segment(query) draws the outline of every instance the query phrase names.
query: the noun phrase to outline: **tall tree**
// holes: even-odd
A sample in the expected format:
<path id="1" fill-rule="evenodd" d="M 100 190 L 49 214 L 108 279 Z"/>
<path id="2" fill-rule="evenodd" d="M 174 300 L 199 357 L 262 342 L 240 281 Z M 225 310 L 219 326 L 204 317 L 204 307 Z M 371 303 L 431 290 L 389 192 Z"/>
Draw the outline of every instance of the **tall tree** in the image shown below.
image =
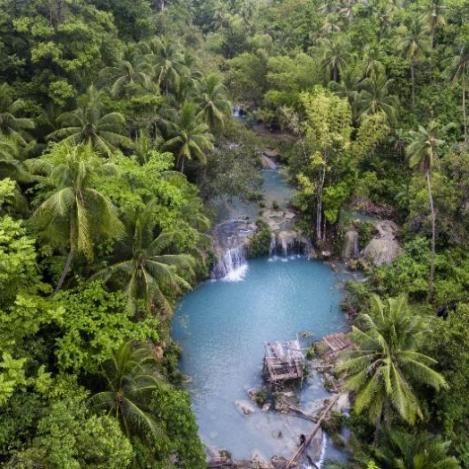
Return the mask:
<path id="1" fill-rule="evenodd" d="M 384 73 L 373 73 L 369 78 L 365 79 L 361 86 L 361 91 L 359 97 L 359 107 L 363 115 L 370 115 L 382 112 L 385 114 L 389 123 L 395 123 L 398 104 L 398 100 L 396 96 L 390 94 L 390 88 L 392 84 L 392 80 L 387 79 Z"/>
<path id="2" fill-rule="evenodd" d="M 13 90 L 8 84 L 4 83 L 0 86 L 0 133 L 13 138 L 23 144 L 26 144 L 26 140 L 31 140 L 28 131 L 34 129 L 35 125 L 32 119 L 20 116 L 25 109 L 26 105 L 22 99 L 13 99 Z"/>
<path id="3" fill-rule="evenodd" d="M 188 255 L 171 253 L 175 234 L 164 232 L 157 234 L 157 213 L 154 204 L 150 203 L 145 209 L 138 213 L 132 214 L 127 224 L 126 235 L 123 239 L 121 251 L 125 254 L 117 262 L 97 273 L 95 277 L 103 279 L 106 284 L 113 280 L 123 287 L 128 299 L 128 304 L 131 311 L 136 312 L 138 300 L 143 299 L 148 310 L 153 311 L 158 307 L 168 314 L 172 309 L 167 297 L 168 292 L 175 294 L 192 287 L 184 277 L 193 276 L 194 259 Z"/>
<path id="4" fill-rule="evenodd" d="M 432 298 L 434 286 L 435 256 L 436 246 L 436 214 L 434 204 L 432 189 L 432 170 L 435 163 L 436 153 L 436 149 L 444 143 L 444 140 L 438 138 L 439 130 L 437 122 L 431 121 L 427 129 L 420 125 L 417 131 L 410 131 L 410 142 L 406 150 L 409 160 L 409 164 L 411 168 L 418 169 L 424 174 L 426 180 L 431 217 L 432 234 L 431 239 L 431 251 L 432 251 L 430 272 L 429 285 L 429 298 Z"/>
<path id="5" fill-rule="evenodd" d="M 188 101 L 184 103 L 179 111 L 173 110 L 169 111 L 169 116 L 164 122 L 167 138 L 162 148 L 172 151 L 175 155 L 177 159 L 177 166 L 183 173 L 186 160 L 198 159 L 204 165 L 206 161 L 206 152 L 213 150 L 213 135 L 210 133 L 209 128 L 200 115 L 197 106 L 193 103 Z"/>
<path id="6" fill-rule="evenodd" d="M 330 79 L 336 82 L 340 81 L 342 71 L 350 59 L 351 55 L 348 49 L 345 39 L 341 36 L 336 35 L 331 39 L 324 39 L 321 43 L 321 53 L 322 57 L 321 62 L 321 66 L 329 75 L 328 80 Z"/>
<path id="7" fill-rule="evenodd" d="M 424 6 L 425 10 L 424 15 L 424 19 L 427 29 L 430 33 L 431 41 L 431 45 L 433 49 L 435 46 L 435 35 L 438 30 L 446 25 L 446 19 L 444 13 L 444 11 L 446 8 L 444 0 L 429 0 L 427 5 Z"/>
<path id="8" fill-rule="evenodd" d="M 200 113 L 212 130 L 223 127 L 225 120 L 231 115 L 231 104 L 228 99 L 226 89 L 220 77 L 214 74 L 209 74 L 197 83 L 196 88 L 196 100 L 201 109 Z"/>
<path id="9" fill-rule="evenodd" d="M 398 42 L 398 47 L 404 57 L 409 61 L 411 77 L 411 97 L 412 107 L 415 108 L 415 69 L 418 64 L 426 55 L 430 46 L 423 22 L 419 17 L 412 19 L 404 30 Z"/>
<path id="10" fill-rule="evenodd" d="M 62 273 L 58 281 L 55 291 L 61 289 L 75 258 L 79 254 L 83 254 L 88 260 L 92 260 L 94 256 L 94 243 L 97 237 L 110 238 L 118 238 L 122 233 L 123 227 L 110 200 L 101 194 L 98 190 L 96 176 L 106 170 L 106 165 L 96 154 L 89 145 L 72 146 L 61 143 L 53 146 L 43 157 L 29 162 L 32 170 L 43 176 L 42 186 L 50 190 L 45 195 L 45 199 L 36 210 L 33 215 L 33 221 L 45 238 L 58 248 L 68 247 L 68 253 Z"/>
<path id="11" fill-rule="evenodd" d="M 122 344 L 109 360 L 102 365 L 102 375 L 105 381 L 107 389 L 94 395 L 91 399 L 92 405 L 99 410 L 105 410 L 114 415 L 120 422 L 123 429 L 127 436 L 137 435 L 152 442 L 162 434 L 162 430 L 149 408 L 152 393 L 164 386 L 164 382 L 157 372 L 155 357 L 149 346 L 138 345 L 128 342 Z"/>
<path id="12" fill-rule="evenodd" d="M 449 69 L 452 79 L 453 85 L 459 81 L 461 85 L 462 107 L 463 120 L 464 140 L 466 147 L 468 143 L 468 125 L 466 101 L 467 91 L 467 81 L 469 70 L 469 44 L 465 43 L 460 47 L 457 55 L 453 58 Z"/>
<path id="13" fill-rule="evenodd" d="M 405 297 L 391 298 L 384 301 L 374 294 L 371 299 L 371 307 L 369 313 L 360 315 L 360 327 L 353 326 L 351 336 L 357 347 L 339 368 L 347 374 L 346 387 L 356 393 L 354 405 L 354 409 L 357 414 L 366 412 L 371 422 L 375 424 L 378 432 L 383 422 L 388 424 L 395 415 L 411 425 L 423 417 L 415 385 L 426 385 L 439 389 L 447 386 L 444 378 L 430 367 L 436 364 L 436 360 L 422 353 L 422 345 L 428 330 L 420 318 L 409 310 Z"/>
<path id="14" fill-rule="evenodd" d="M 73 111 L 64 113 L 59 116 L 58 121 L 62 127 L 48 135 L 48 139 L 55 140 L 62 140 L 67 143 L 76 144 L 89 144 L 97 151 L 108 157 L 120 146 L 125 147 L 131 147 L 132 143 L 125 133 L 125 118 L 120 112 L 112 112 L 106 113 L 104 109 L 103 98 L 103 93 L 91 85 L 88 89 L 86 94 L 78 100 L 78 107 Z"/>

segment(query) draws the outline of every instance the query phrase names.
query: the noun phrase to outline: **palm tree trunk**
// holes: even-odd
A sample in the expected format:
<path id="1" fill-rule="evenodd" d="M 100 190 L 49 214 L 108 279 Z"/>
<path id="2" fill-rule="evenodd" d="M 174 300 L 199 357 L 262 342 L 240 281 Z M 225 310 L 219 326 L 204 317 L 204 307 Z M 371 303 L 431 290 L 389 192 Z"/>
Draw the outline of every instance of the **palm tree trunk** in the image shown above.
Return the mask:
<path id="1" fill-rule="evenodd" d="M 54 294 L 58 292 L 62 287 L 66 277 L 69 273 L 74 256 L 74 250 L 75 249 L 71 248 L 67 257 L 62 274 L 61 275 L 56 287 L 54 291 Z"/>
<path id="2" fill-rule="evenodd" d="M 462 104 L 463 116 L 464 136 L 464 142 L 467 147 L 468 141 L 468 131 L 466 103 L 466 84 L 465 77 L 463 77 L 462 88 Z"/>
<path id="3" fill-rule="evenodd" d="M 433 296 L 434 284 L 435 261 L 436 241 L 436 216 L 432 192 L 431 177 L 430 170 L 426 170 L 426 176 L 427 186 L 429 201 L 431 212 L 432 231 L 431 246 L 431 256 L 430 273 L 429 286 L 428 299 L 431 300 Z"/>
<path id="4" fill-rule="evenodd" d="M 411 97 L 412 101 L 411 100 L 412 106 L 412 108 L 415 108 L 415 75 L 414 64 L 412 61 L 410 71 L 411 69 L 411 83 L 412 93 Z"/>

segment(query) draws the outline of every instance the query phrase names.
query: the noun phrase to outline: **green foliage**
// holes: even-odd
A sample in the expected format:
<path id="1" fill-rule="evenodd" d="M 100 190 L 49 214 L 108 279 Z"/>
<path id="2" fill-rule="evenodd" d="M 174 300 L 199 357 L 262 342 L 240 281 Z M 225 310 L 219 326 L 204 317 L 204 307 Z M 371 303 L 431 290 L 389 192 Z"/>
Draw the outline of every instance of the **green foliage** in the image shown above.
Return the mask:
<path id="1" fill-rule="evenodd" d="M 272 235 L 271 231 L 268 225 L 265 222 L 259 221 L 257 223 L 257 229 L 255 233 L 249 242 L 247 250 L 247 254 L 249 258 L 253 258 L 265 256 L 269 255 L 269 253 Z"/>
<path id="2" fill-rule="evenodd" d="M 347 374 L 346 388 L 356 392 L 354 409 L 357 414 L 366 412 L 370 420 L 379 428 L 383 421 L 389 424 L 395 416 L 412 425 L 424 417 L 416 390 L 416 385 L 425 385 L 439 390 L 447 387 L 446 381 L 439 373 L 432 369 L 437 361 L 421 352 L 423 339 L 430 330 L 421 318 L 415 315 L 407 306 L 405 297 L 391 298 L 384 302 L 376 295 L 371 298 L 371 310 L 369 314 L 362 314 L 359 319 L 362 327 L 352 327 L 352 337 L 358 348 L 351 352 L 349 358 L 338 367 Z"/>

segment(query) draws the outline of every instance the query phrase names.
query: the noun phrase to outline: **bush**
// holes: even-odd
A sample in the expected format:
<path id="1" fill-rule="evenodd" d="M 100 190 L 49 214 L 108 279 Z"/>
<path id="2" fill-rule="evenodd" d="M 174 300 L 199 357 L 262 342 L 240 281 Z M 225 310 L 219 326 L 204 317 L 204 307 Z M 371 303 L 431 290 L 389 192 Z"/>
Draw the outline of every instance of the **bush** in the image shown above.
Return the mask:
<path id="1" fill-rule="evenodd" d="M 271 240 L 271 231 L 269 227 L 266 223 L 262 221 L 257 221 L 257 228 L 256 232 L 250 241 L 248 247 L 247 252 L 248 258 L 253 258 L 265 256 L 269 255 L 270 246 Z"/>

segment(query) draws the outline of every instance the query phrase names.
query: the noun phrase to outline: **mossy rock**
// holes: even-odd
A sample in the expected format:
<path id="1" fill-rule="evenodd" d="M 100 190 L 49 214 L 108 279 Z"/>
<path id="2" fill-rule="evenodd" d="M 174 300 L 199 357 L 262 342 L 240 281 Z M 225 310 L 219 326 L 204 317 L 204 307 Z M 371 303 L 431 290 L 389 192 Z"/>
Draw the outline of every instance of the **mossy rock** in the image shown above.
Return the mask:
<path id="1" fill-rule="evenodd" d="M 257 221 L 257 228 L 256 232 L 252 238 L 251 238 L 247 247 L 247 254 L 248 258 L 253 258 L 265 256 L 269 254 L 271 239 L 271 231 L 269 227 L 266 223 L 262 221 Z"/>

